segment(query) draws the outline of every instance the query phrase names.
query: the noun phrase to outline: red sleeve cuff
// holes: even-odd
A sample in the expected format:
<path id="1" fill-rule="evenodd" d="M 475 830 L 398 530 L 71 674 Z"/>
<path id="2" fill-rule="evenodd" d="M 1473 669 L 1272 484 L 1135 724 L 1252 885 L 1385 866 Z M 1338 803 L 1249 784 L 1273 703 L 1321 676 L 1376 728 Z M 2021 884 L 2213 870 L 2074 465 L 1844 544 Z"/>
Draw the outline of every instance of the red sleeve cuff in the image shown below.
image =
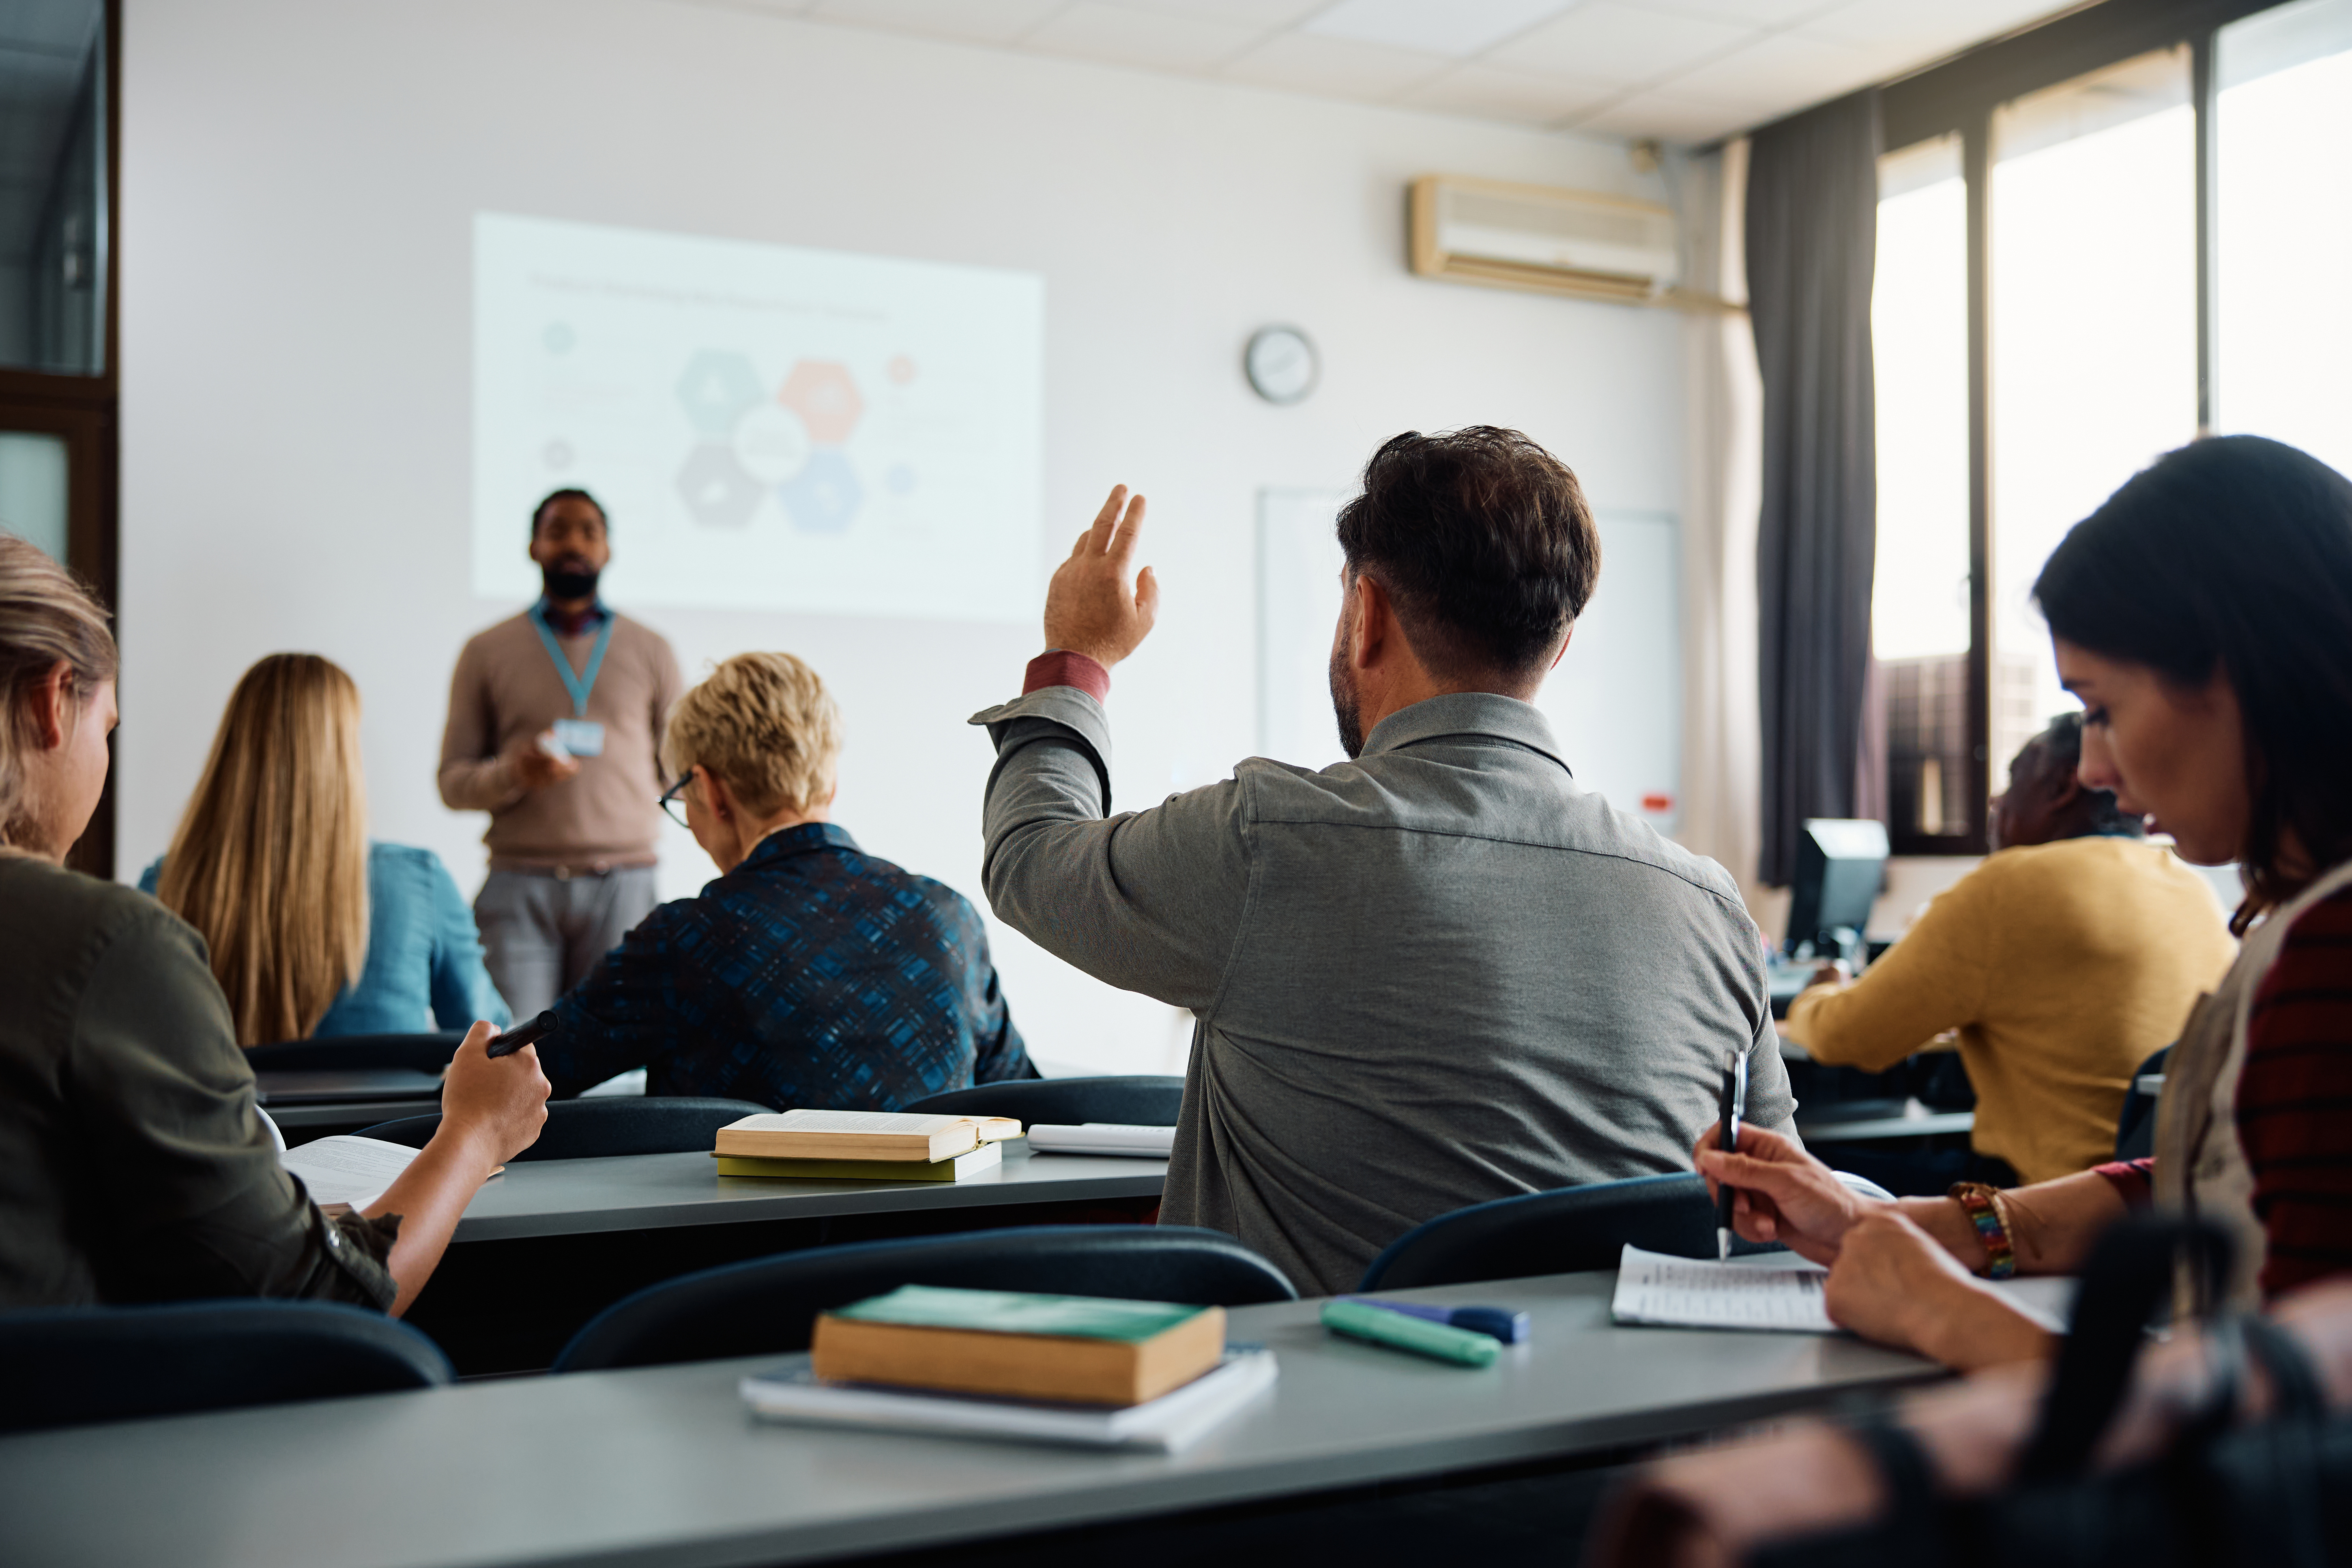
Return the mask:
<path id="1" fill-rule="evenodd" d="M 1087 692 L 1099 702 L 1106 701 L 1110 687 L 1109 670 L 1090 657 L 1063 649 L 1053 649 L 1032 659 L 1026 668 L 1023 695 L 1052 687 L 1069 686 Z"/>
<path id="2" fill-rule="evenodd" d="M 2095 1173 L 2108 1180 L 2129 1208 L 2135 1210 L 2147 1208 L 2152 1203 L 2153 1159 L 2142 1159 L 2105 1163 L 2093 1167 Z"/>

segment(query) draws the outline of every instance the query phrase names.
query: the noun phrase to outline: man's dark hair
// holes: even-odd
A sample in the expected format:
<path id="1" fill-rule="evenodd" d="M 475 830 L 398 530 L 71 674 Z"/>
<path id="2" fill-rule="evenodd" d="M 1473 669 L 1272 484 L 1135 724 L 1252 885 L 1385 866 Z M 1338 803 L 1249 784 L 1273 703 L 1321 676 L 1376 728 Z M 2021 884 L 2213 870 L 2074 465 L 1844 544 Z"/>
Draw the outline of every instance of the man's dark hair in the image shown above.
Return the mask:
<path id="1" fill-rule="evenodd" d="M 1338 514 L 1338 536 L 1351 574 L 1370 571 L 1389 594 L 1411 647 L 1432 674 L 1451 679 L 1485 673 L 1517 677 L 1535 672 L 1589 600 L 1597 581 L 1601 552 L 1597 528 L 1574 473 L 1538 444 L 1517 431 L 1482 426 L 1436 435 L 1405 432 L 1382 444 L 1365 468 L 1361 492 Z"/>
<path id="2" fill-rule="evenodd" d="M 601 502 L 583 488 L 562 488 L 552 491 L 543 498 L 534 510 L 531 521 L 531 537 L 535 540 L 545 513 L 550 506 L 561 500 L 582 500 L 595 508 L 609 533 L 609 518 Z"/>
<path id="3" fill-rule="evenodd" d="M 2084 717 L 2078 710 L 2054 716 L 2046 729 L 2021 748 L 2020 760 L 2033 755 L 2036 776 L 2072 774 L 2079 770 Z M 2088 813 L 2087 831 L 2099 836 L 2143 837 L 2145 829 L 2144 818 L 2122 813 L 2113 792 L 2084 786 L 2083 791 Z"/>
<path id="4" fill-rule="evenodd" d="M 2204 438 L 2169 453 L 2131 479 L 2065 536 L 2042 570 L 2032 594 L 2054 636 L 2108 658 L 2147 666 L 2177 686 L 2201 687 L 2219 671 L 2234 690 L 2242 713 L 2252 816 L 2242 857 L 2252 898 L 2233 923 L 2241 931 L 2255 910 L 2290 900 L 2316 873 L 2352 858 L 2352 481 L 2305 452 L 2260 437 Z M 2300 848 L 2305 867 L 2284 865 L 2289 844 Z"/>

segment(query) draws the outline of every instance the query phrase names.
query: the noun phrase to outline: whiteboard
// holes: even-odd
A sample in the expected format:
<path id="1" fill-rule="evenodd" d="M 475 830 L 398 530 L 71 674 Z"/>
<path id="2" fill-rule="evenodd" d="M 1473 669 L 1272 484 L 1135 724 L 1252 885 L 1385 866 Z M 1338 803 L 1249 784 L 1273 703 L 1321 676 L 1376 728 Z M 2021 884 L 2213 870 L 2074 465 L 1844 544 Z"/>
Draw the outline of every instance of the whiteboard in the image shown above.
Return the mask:
<path id="1" fill-rule="evenodd" d="M 1602 570 L 1597 591 L 1577 625 L 1568 653 L 1536 697 L 1580 784 L 1669 833 L 1679 824 L 1682 700 L 1678 523 L 1668 513 L 1601 513 Z M 1328 694 L 1328 658 L 1341 596 L 1338 577 L 1344 561 L 1334 533 L 1336 512 L 1354 492 L 1337 489 L 1265 489 L 1258 497 L 1259 750 L 1269 758 L 1319 769 L 1344 759 Z"/>

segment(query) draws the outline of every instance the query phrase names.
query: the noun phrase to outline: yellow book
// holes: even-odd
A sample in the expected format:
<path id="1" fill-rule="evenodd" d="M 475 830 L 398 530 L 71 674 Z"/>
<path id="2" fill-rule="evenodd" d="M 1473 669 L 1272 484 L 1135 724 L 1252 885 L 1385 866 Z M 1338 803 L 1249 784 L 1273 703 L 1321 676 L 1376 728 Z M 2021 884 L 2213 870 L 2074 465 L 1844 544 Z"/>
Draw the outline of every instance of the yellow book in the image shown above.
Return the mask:
<path id="1" fill-rule="evenodd" d="M 714 1154 L 719 1176 L 832 1181 L 862 1180 L 901 1182 L 953 1182 L 1002 1165 L 1002 1142 L 988 1142 L 957 1156 L 940 1161 L 795 1159 Z"/>
<path id="2" fill-rule="evenodd" d="M 986 1142 L 1019 1135 L 1022 1124 L 1009 1119 L 797 1109 L 745 1117 L 717 1131 L 714 1151 L 719 1155 L 770 1159 L 937 1162 L 950 1159 Z"/>

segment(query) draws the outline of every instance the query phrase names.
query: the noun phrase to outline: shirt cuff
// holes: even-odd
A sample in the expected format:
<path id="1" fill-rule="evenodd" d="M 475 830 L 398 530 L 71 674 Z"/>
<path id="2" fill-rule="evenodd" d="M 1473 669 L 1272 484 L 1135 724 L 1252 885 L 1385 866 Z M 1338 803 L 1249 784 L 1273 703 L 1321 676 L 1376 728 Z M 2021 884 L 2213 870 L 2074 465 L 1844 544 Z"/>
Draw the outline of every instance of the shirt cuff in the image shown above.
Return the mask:
<path id="1" fill-rule="evenodd" d="M 1099 702 L 1107 701 L 1110 685 L 1109 670 L 1088 656 L 1063 649 L 1051 649 L 1030 661 L 1024 674 L 1023 695 L 1056 686 L 1068 686 L 1084 691 Z"/>
<path id="2" fill-rule="evenodd" d="M 2094 1171 L 2111 1184 L 2129 1209 L 2138 1210 L 2149 1207 L 2153 1202 L 2152 1184 L 2154 1173 L 2154 1161 L 2148 1157 L 2131 1161 L 2108 1163 L 2093 1167 Z"/>

